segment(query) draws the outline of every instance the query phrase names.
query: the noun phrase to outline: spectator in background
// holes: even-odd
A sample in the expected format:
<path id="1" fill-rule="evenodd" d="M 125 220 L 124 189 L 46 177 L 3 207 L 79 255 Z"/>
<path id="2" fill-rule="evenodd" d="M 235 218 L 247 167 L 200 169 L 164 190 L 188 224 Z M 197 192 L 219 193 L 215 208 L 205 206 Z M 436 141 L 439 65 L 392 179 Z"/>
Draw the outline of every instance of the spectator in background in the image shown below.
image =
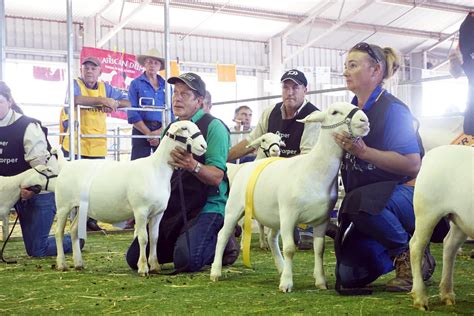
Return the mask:
<path id="1" fill-rule="evenodd" d="M 88 109 L 81 109 L 80 118 L 80 134 L 107 134 L 106 121 L 106 113 L 114 111 L 120 107 L 129 107 L 130 105 L 126 95 L 120 90 L 113 87 L 99 79 L 101 72 L 101 64 L 99 59 L 92 56 L 83 58 L 81 69 L 81 77 L 74 80 L 74 104 L 95 107 Z M 82 159 L 104 159 L 107 155 L 107 138 L 90 138 L 82 137 L 80 143 L 80 154 Z M 69 122 L 68 107 L 64 107 L 62 113 L 64 131 L 65 130 L 67 134 L 71 125 Z M 69 150 L 70 144 L 68 134 L 63 139 L 62 146 L 65 156 L 69 156 Z M 88 219 L 87 224 L 88 230 L 96 231 L 101 229 L 93 219 Z M 78 148 L 76 144 L 76 155 L 78 152 Z"/>
<path id="2" fill-rule="evenodd" d="M 252 109 L 246 105 L 238 106 L 235 111 L 233 120 L 236 124 L 231 131 L 231 145 L 234 146 L 243 140 L 248 133 L 250 133 L 251 129 L 252 113 Z M 242 163 L 252 161 L 255 159 L 255 151 L 252 151 L 251 153 L 239 159 L 239 162 Z"/>
<path id="3" fill-rule="evenodd" d="M 206 94 L 203 101 L 203 105 L 202 108 L 204 112 L 210 114 L 212 106 L 212 97 L 209 91 L 206 90 Z"/>
<path id="4" fill-rule="evenodd" d="M 144 106 L 164 107 L 165 103 L 165 80 L 157 73 L 164 68 L 165 64 L 163 59 L 157 49 L 152 48 L 142 55 L 138 55 L 137 59 L 139 64 L 146 68 L 144 73 L 132 81 L 129 88 L 128 96 L 132 107 L 137 108 Z M 138 135 L 157 136 L 161 135 L 164 112 L 158 111 L 128 111 L 128 122 L 133 125 L 132 135 Z M 150 156 L 151 153 L 155 151 L 159 143 L 159 138 L 132 138 L 132 149 L 131 160 Z"/>
<path id="5" fill-rule="evenodd" d="M 462 67 L 468 79 L 469 85 L 469 90 L 468 101 L 464 117 L 464 133 L 470 135 L 474 135 L 474 12 L 470 12 L 460 26 L 459 35 L 459 47 L 462 55 L 463 61 Z"/>
<path id="6" fill-rule="evenodd" d="M 39 121 L 23 115 L 21 110 L 13 100 L 10 89 L 5 82 L 0 81 L 0 176 L 13 176 L 40 165 L 45 165 L 50 156 L 46 135 Z M 46 192 L 36 194 L 26 188 L 21 188 L 20 199 L 15 206 L 20 222 L 23 240 L 27 254 L 34 257 L 53 256 L 57 254 L 55 238 L 49 235 L 56 211 L 54 193 Z M 63 242 L 65 252 L 72 252 L 71 237 L 66 236 Z M 83 239 L 80 246 L 83 246 Z"/>

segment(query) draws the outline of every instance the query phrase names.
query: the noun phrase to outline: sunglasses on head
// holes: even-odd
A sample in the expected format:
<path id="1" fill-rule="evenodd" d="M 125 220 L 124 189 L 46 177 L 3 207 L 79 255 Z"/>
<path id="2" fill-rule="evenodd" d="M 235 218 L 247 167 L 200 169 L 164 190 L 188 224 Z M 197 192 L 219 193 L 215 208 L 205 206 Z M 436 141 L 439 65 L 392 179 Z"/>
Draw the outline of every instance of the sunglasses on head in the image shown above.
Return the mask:
<path id="1" fill-rule="evenodd" d="M 380 62 L 380 60 L 377 56 L 374 51 L 369 44 L 368 44 L 364 42 L 360 42 L 353 47 L 353 49 L 358 50 L 365 52 L 373 59 L 378 63 Z"/>

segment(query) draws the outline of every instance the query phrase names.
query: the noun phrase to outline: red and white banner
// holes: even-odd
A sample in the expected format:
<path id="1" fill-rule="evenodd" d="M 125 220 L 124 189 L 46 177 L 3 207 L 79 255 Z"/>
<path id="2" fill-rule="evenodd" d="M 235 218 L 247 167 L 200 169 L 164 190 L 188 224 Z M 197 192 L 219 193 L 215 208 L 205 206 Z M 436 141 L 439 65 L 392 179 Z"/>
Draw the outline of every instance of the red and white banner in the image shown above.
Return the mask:
<path id="1" fill-rule="evenodd" d="M 83 47 L 80 57 L 81 62 L 86 57 L 93 56 L 98 58 L 101 62 L 102 74 L 100 79 L 116 88 L 127 90 L 132 80 L 134 79 L 143 73 L 144 69 L 138 62 L 135 55 L 94 48 L 88 47 Z"/>
<path id="2" fill-rule="evenodd" d="M 128 90 L 128 88 L 133 79 L 134 79 L 143 73 L 144 69 L 138 62 L 135 55 L 112 51 L 88 47 L 83 47 L 80 57 L 81 65 L 83 59 L 90 56 L 97 57 L 101 62 L 101 67 L 102 73 L 100 79 L 105 82 L 116 88 L 124 90 Z M 110 114 L 109 115 L 116 118 L 127 119 L 127 113 L 122 111 L 117 111 Z"/>

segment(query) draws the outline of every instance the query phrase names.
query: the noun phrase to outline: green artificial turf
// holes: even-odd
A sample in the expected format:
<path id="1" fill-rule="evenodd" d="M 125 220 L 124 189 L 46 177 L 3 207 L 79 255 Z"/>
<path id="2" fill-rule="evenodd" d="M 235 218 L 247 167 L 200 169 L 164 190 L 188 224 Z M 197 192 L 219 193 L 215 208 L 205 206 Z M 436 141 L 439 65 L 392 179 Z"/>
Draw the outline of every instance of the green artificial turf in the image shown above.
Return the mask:
<path id="1" fill-rule="evenodd" d="M 383 284 L 395 274 L 389 274 L 378 280 L 372 285 L 374 293 L 368 296 L 340 296 L 334 290 L 334 272 L 335 260 L 332 241 L 327 241 L 325 256 L 325 268 L 330 290 L 316 290 L 312 274 L 314 258 L 311 251 L 299 251 L 294 257 L 294 287 L 291 293 L 282 293 L 278 291 L 279 278 L 269 252 L 258 249 L 255 235 L 251 256 L 254 269 L 243 267 L 241 258 L 231 267 L 224 267 L 222 279 L 216 283 L 209 280 L 209 270 L 193 274 L 165 275 L 154 275 L 144 278 L 128 268 L 123 256 L 134 235 L 130 232 L 119 234 L 90 234 L 83 252 L 85 269 L 81 271 L 70 270 L 66 272 L 59 272 L 54 269 L 55 257 L 35 259 L 26 256 L 22 240 L 10 241 L 4 255 L 9 259 L 17 259 L 17 264 L 0 264 L 0 315 L 99 314 L 165 314 L 169 315 L 194 314 L 217 315 L 221 314 L 324 315 L 420 315 L 425 314 L 412 308 L 409 294 L 386 293 Z M 457 314 L 474 315 L 474 260 L 469 257 L 474 244 L 465 244 L 464 255 L 457 256 L 455 274 L 455 289 L 457 301 L 456 306 L 444 306 L 438 302 L 437 287 L 441 272 L 441 245 L 432 245 L 432 251 L 438 265 L 429 289 L 431 314 Z M 68 264 L 72 267 L 72 255 L 67 255 Z"/>

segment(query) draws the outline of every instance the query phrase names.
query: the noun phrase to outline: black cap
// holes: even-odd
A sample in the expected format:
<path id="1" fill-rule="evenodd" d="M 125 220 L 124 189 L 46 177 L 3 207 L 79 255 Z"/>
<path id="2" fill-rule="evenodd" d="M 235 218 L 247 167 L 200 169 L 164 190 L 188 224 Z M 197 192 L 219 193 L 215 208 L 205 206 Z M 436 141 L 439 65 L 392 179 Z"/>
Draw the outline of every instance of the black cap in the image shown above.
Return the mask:
<path id="1" fill-rule="evenodd" d="M 295 69 L 291 69 L 291 70 L 286 71 L 281 78 L 281 81 L 282 83 L 287 80 L 291 80 L 299 85 L 304 85 L 306 88 L 307 84 L 307 80 L 303 72 L 300 71 Z"/>
<path id="2" fill-rule="evenodd" d="M 177 77 L 172 77 L 168 79 L 168 83 L 173 84 L 174 84 L 178 81 L 185 83 L 188 87 L 197 92 L 200 96 L 205 97 L 206 93 L 206 86 L 204 82 L 199 75 L 198 75 L 194 73 L 184 73 Z"/>

